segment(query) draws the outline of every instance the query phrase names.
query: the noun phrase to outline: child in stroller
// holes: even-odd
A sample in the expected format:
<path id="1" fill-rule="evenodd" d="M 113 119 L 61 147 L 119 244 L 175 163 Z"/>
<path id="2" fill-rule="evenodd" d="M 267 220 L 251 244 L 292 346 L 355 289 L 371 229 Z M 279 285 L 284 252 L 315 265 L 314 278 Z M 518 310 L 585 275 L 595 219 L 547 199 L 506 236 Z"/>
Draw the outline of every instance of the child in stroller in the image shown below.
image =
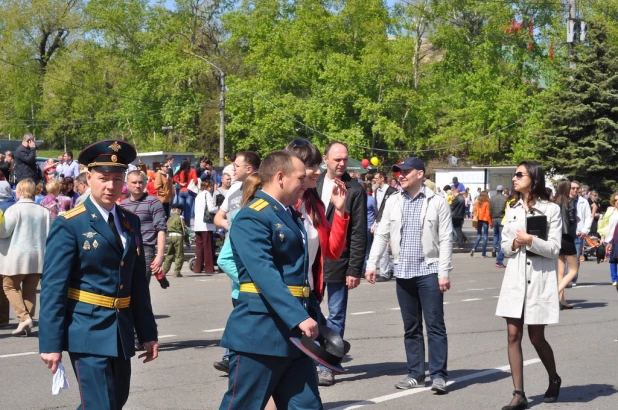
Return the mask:
<path id="1" fill-rule="evenodd" d="M 582 254 L 580 257 L 580 262 L 587 261 L 590 259 L 588 258 L 596 257 L 598 263 L 604 262 L 606 259 L 606 254 L 607 250 L 605 245 L 601 243 L 601 241 L 599 237 L 593 234 L 584 236 L 584 241 Z"/>

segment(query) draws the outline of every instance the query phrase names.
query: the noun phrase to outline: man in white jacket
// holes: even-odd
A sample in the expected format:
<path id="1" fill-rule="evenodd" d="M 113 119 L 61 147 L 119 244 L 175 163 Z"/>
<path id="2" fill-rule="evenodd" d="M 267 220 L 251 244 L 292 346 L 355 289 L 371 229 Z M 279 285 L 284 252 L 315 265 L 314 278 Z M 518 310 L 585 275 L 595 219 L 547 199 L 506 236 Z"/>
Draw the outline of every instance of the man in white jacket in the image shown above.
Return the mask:
<path id="1" fill-rule="evenodd" d="M 425 386 L 425 349 L 423 331 L 423 311 L 428 338 L 430 376 L 432 380 L 432 390 L 440 394 L 446 393 L 448 344 L 443 309 L 443 293 L 450 289 L 450 272 L 452 268 L 452 225 L 449 206 L 445 199 L 423 185 L 425 170 L 423 162 L 419 158 L 410 157 L 392 168 L 394 172 L 400 172 L 399 178 L 403 191 L 388 198 L 381 221 L 376 231 L 365 274 L 368 283 L 375 284 L 376 266 L 390 239 L 394 258 L 397 296 L 404 324 L 404 341 L 407 359 L 408 376 L 394 386 L 400 390 Z"/>
<path id="2" fill-rule="evenodd" d="M 576 230 L 577 236 L 575 239 L 575 244 L 577 251 L 578 262 L 583 250 L 584 238 L 589 232 L 592 224 L 593 218 L 588 200 L 579 194 L 580 188 L 580 183 L 574 179 L 571 183 L 570 198 L 574 199 L 577 198 L 577 213 L 578 221 Z M 577 273 L 571 284 L 572 286 L 576 286 L 579 272 Z"/>

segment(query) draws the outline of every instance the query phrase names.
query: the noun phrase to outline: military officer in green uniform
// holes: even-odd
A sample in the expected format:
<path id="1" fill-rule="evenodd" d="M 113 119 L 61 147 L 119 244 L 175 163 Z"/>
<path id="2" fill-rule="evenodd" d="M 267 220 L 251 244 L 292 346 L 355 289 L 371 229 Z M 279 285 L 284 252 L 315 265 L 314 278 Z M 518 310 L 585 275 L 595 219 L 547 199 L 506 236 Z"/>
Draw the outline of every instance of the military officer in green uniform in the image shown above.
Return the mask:
<path id="1" fill-rule="evenodd" d="M 294 345 L 289 337 L 304 335 L 314 339 L 318 336 L 318 325 L 309 312 L 320 307 L 309 288 L 307 235 L 300 217 L 290 207 L 296 204 L 305 189 L 306 170 L 303 162 L 291 152 L 275 150 L 262 161 L 259 172 L 263 188 L 256 193 L 256 198 L 236 214 L 230 233 L 232 251 L 238 270 L 240 291 L 237 304 L 229 318 L 220 344 L 231 350 L 228 389 L 220 406 L 222 410 L 244 410 L 263 409 L 271 395 L 278 409 L 298 410 L 303 409 L 319 410 L 323 408 L 320 399 L 314 362 Z"/>
<path id="2" fill-rule="evenodd" d="M 134 328 L 140 343 L 147 349 L 140 357 L 147 363 L 158 357 L 157 329 L 152 310 L 148 285 L 145 274 L 146 266 L 141 238 L 139 217 L 115 205 L 120 196 L 124 183 L 127 165 L 137 157 L 134 147 L 122 141 L 107 140 L 95 143 L 85 148 L 79 155 L 79 162 L 88 166 L 87 178 L 91 189 L 91 195 L 83 204 L 60 216 L 55 220 L 48 236 L 40 295 L 41 307 L 39 323 L 39 347 L 42 359 L 55 374 L 63 351 L 67 351 L 79 385 L 81 404 L 78 409 L 114 410 L 122 408 L 128 400 L 131 370 L 130 359 L 134 354 Z"/>

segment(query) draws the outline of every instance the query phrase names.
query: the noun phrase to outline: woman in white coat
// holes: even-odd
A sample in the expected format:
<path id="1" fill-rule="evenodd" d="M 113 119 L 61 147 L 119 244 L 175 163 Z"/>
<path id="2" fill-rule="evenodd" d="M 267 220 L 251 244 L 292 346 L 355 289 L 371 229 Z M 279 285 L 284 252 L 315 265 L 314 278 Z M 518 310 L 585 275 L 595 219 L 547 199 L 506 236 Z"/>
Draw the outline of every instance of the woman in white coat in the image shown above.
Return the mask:
<path id="1" fill-rule="evenodd" d="M 4 215 L 4 222 L 0 224 L 0 271 L 4 293 L 12 306 L 20 323 L 16 330 L 11 333 L 14 335 L 29 334 L 33 324 L 36 306 L 36 289 L 42 273 L 46 242 L 51 223 L 50 213 L 43 207 L 34 203 L 35 185 L 31 179 L 24 179 L 17 184 L 16 193 L 18 200 Z"/>
<path id="2" fill-rule="evenodd" d="M 540 166 L 532 161 L 523 161 L 517 168 L 513 178 L 515 200 L 507 209 L 502 236 L 501 248 L 508 261 L 495 315 L 506 318 L 508 337 L 508 356 L 515 390 L 512 401 L 502 410 L 527 409 L 528 403 L 524 392 L 523 373 L 523 358 L 521 345 L 524 324 L 528 325 L 529 337 L 549 375 L 549 386 L 544 397 L 544 402 L 554 402 L 558 398 L 561 380 L 557 373 L 553 351 L 544 336 L 545 325 L 558 323 L 559 315 L 558 282 L 556 269 L 561 243 L 562 227 L 561 209 L 555 204 L 550 202 L 546 191 L 544 174 Z M 527 217 L 545 214 L 548 228 L 547 241 L 526 232 Z"/>
<path id="3" fill-rule="evenodd" d="M 216 227 L 213 221 L 214 214 L 218 211 L 218 207 L 216 207 L 213 195 L 214 189 L 213 183 L 209 179 L 201 182 L 200 190 L 195 199 L 195 215 L 194 228 L 196 243 L 196 258 L 193 270 L 194 273 L 199 273 L 203 270 L 205 274 L 210 274 L 214 273 L 214 256 L 215 252 L 214 233 Z"/>

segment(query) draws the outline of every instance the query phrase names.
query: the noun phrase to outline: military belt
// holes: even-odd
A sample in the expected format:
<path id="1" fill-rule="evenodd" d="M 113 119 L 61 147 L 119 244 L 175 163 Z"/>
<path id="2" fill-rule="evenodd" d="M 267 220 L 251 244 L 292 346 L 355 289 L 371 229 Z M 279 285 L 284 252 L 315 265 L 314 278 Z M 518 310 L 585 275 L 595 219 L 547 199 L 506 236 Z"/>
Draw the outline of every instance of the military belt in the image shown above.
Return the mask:
<path id="1" fill-rule="evenodd" d="M 108 308 L 113 309 L 117 309 L 128 308 L 130 304 L 131 297 L 117 298 L 95 294 L 90 292 L 85 291 L 72 288 L 69 288 L 68 293 L 68 298 L 81 302 L 94 305 Z"/>
<path id="2" fill-rule="evenodd" d="M 310 287 L 306 286 L 287 286 L 293 296 L 301 298 L 308 298 L 310 295 Z M 248 282 L 250 283 L 240 283 L 240 292 L 253 293 L 261 293 L 260 291 L 254 283 Z"/>

